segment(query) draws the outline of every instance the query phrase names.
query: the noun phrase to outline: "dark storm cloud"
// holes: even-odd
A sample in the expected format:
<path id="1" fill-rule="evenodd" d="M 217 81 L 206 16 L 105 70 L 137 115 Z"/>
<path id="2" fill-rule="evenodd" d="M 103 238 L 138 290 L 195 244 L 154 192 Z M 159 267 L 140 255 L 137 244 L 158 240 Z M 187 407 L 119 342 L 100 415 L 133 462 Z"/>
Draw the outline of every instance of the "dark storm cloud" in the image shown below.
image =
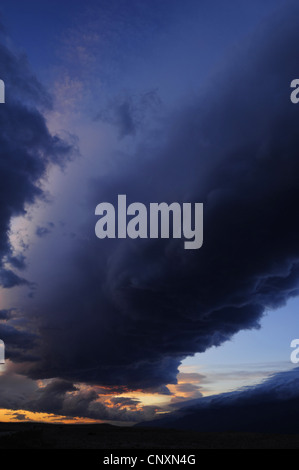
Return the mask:
<path id="1" fill-rule="evenodd" d="M 10 319 L 14 310 L 12 309 L 3 309 L 5 310 L 0 310 L 0 320 L 6 320 Z"/>
<path id="2" fill-rule="evenodd" d="M 113 405 L 117 407 L 125 407 L 136 408 L 136 407 L 140 402 L 139 400 L 135 400 L 130 398 L 122 397 L 117 397 L 115 398 L 111 398 L 110 400 Z"/>
<path id="3" fill-rule="evenodd" d="M 5 288 L 10 288 L 18 286 L 26 285 L 30 285 L 30 283 L 26 280 L 22 278 L 21 278 L 16 274 L 13 271 L 2 268 L 1 270 L 0 268 L 0 285 Z M 8 242 L 5 249 L 10 250 L 10 246 Z"/>
<path id="4" fill-rule="evenodd" d="M 137 96 L 129 93 L 125 93 L 121 96 L 116 98 L 110 102 L 106 108 L 96 116 L 95 120 L 100 120 L 116 126 L 118 130 L 120 139 L 130 135 L 135 135 L 148 117 L 154 115 L 162 104 L 157 90 L 151 90 Z"/>
<path id="5" fill-rule="evenodd" d="M 37 339 L 35 335 L 32 333 L 23 329 L 15 327 L 6 323 L 2 325 L 0 322 L 0 337 L 4 342 L 6 346 L 6 352 L 8 357 L 12 360 L 16 361 L 20 359 L 20 356 L 23 361 L 30 360 L 37 360 L 36 356 L 30 356 L 29 351 L 31 351 L 34 347 Z"/>
<path id="6" fill-rule="evenodd" d="M 36 398 L 26 407 L 33 411 L 39 411 L 43 410 L 49 413 L 60 414 L 63 407 L 64 398 L 67 393 L 72 392 L 76 390 L 73 384 L 62 380 L 56 380 L 48 385 L 43 389 L 39 390 L 36 394 Z"/>
<path id="7" fill-rule="evenodd" d="M 181 429 L 190 429 L 205 432 L 254 432 L 277 433 L 299 433 L 299 368 L 275 375 L 260 385 L 240 391 L 202 399 L 196 403 L 182 408 L 164 419 L 153 421 L 150 425 L 156 427 L 161 427 Z"/>
<path id="8" fill-rule="evenodd" d="M 31 421 L 31 419 L 30 419 L 23 413 L 14 413 L 12 416 L 12 418 L 18 421 Z"/>
<path id="9" fill-rule="evenodd" d="M 100 420 L 107 420 L 128 421 L 137 422 L 141 420 L 148 420 L 154 418 L 156 409 L 149 406 L 140 410 L 136 410 L 137 401 L 129 398 L 123 399 L 111 399 L 115 401 L 115 408 L 108 407 L 105 403 L 98 401 L 99 397 L 95 390 L 90 389 L 86 390 L 78 388 L 70 382 L 63 380 L 54 380 L 40 389 L 35 382 L 25 377 L 11 373 L 5 373 L 0 376 L 0 408 L 4 409 L 30 411 L 30 412 L 54 414 L 71 418 L 79 417 Z"/>
<path id="10" fill-rule="evenodd" d="M 51 232 L 50 228 L 46 227 L 37 227 L 36 231 L 36 235 L 41 238 L 42 238 L 50 234 Z"/>
<path id="11" fill-rule="evenodd" d="M 5 37 L 0 36 L 0 72 L 6 86 L 6 103 L 0 105 L 0 249 L 0 286 L 7 288 L 27 284 L 26 280 L 20 278 L 13 272 L 4 267 L 4 257 L 17 269 L 24 268 L 24 259 L 13 257 L 8 235 L 11 219 L 15 216 L 24 214 L 26 210 L 26 205 L 33 203 L 37 198 L 43 196 L 40 182 L 50 164 L 54 163 L 61 164 L 70 156 L 70 146 L 61 141 L 58 137 L 51 135 L 48 131 L 44 115 L 38 109 L 50 108 L 51 104 L 49 96 L 31 72 L 25 56 L 16 56 L 5 45 Z"/>
<path id="12" fill-rule="evenodd" d="M 242 329 L 258 328 L 264 311 L 282 306 L 289 298 L 299 294 L 299 220 L 297 216 L 299 203 L 299 108 L 290 103 L 290 83 L 298 74 L 299 9 L 297 5 L 289 7 L 285 15 L 260 29 L 251 44 L 239 50 L 227 70 L 222 70 L 206 88 L 203 96 L 185 107 L 163 134 L 168 143 L 155 150 L 144 147 L 134 159 L 120 163 L 115 174 L 95 182 L 89 207 L 91 217 L 85 238 L 74 242 L 74 255 L 69 261 L 69 279 L 52 279 L 48 294 L 38 300 L 37 308 L 44 313 L 40 320 L 41 361 L 30 370 L 33 377 L 61 377 L 68 380 L 138 388 L 151 388 L 175 382 L 181 360 L 188 356 L 222 344 Z M 204 202 L 204 247 L 197 251 L 184 251 L 182 241 L 150 240 L 99 241 L 94 235 L 94 209 L 98 203 L 105 201 L 116 203 L 117 194 L 128 194 L 128 202 Z"/>
<path id="13" fill-rule="evenodd" d="M 26 258 L 24 255 L 20 254 L 16 256 L 9 256 L 8 258 L 8 262 L 15 268 L 20 270 L 24 270 L 26 267 Z"/>

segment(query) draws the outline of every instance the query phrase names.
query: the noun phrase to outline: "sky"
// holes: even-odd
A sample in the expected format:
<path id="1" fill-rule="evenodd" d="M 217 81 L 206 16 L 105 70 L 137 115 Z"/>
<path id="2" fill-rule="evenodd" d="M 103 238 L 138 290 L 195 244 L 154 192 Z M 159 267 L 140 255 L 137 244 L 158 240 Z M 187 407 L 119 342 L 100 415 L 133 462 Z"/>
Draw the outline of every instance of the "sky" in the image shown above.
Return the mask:
<path id="1" fill-rule="evenodd" d="M 296 383 L 298 370 L 290 361 L 292 340 L 298 337 L 299 226 L 296 218 L 299 195 L 297 186 L 298 109 L 290 101 L 290 82 L 298 76 L 298 31 L 299 11 L 296 2 L 282 0 L 242 1 L 168 0 L 93 0 L 79 1 L 33 0 L 25 1 L 1 1 L 0 76 L 6 84 L 6 103 L 0 107 L 0 338 L 5 342 L 6 364 L 0 368 L 0 419 L 7 421 L 90 422 L 97 421 L 125 425 L 148 421 L 182 408 L 187 403 L 216 395 L 225 401 L 229 393 L 253 386 L 255 399 L 282 381 Z M 204 204 L 204 245 L 200 250 L 187 252 L 179 240 L 100 240 L 95 237 L 95 207 L 101 202 L 116 203 L 118 194 L 126 194 L 130 202 L 200 202 Z"/>

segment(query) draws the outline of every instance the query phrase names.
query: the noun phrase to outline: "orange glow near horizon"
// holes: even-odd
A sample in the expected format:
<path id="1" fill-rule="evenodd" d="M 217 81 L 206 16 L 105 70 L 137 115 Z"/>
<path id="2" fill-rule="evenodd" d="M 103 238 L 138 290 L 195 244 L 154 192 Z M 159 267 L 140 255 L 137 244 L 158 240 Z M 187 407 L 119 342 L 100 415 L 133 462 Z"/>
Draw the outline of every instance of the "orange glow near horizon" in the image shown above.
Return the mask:
<path id="1" fill-rule="evenodd" d="M 135 421 L 133 417 L 135 412 L 138 413 L 144 411 L 146 416 L 146 408 L 150 407 L 154 410 L 156 416 L 173 411 L 175 406 L 180 406 L 183 402 L 208 395 L 212 392 L 205 387 L 203 391 L 203 375 L 189 370 L 186 368 L 182 367 L 177 378 L 177 384 L 166 385 L 169 392 L 164 394 L 159 391 L 149 391 L 137 389 L 132 391 L 125 387 L 121 389 L 119 387 L 93 386 L 82 383 L 74 383 L 75 390 L 66 393 L 66 399 L 70 396 L 76 397 L 78 395 L 87 396 L 91 392 L 96 392 L 97 397 L 95 401 L 111 409 L 126 410 L 132 414 L 132 420 L 123 422 L 100 420 L 81 417 L 74 417 L 62 416 L 44 412 L 30 412 L 22 409 L 18 410 L 0 409 L 0 422 L 8 423 L 27 422 L 45 423 L 78 424 L 105 423 L 130 426 Z M 31 381 L 41 391 L 51 383 L 53 379 Z M 4 368 L 10 371 L 2 371 L 3 375 L 7 373 L 17 376 L 17 372 L 13 369 L 13 364 L 8 360 Z M 32 379 L 25 378 L 27 381 Z"/>

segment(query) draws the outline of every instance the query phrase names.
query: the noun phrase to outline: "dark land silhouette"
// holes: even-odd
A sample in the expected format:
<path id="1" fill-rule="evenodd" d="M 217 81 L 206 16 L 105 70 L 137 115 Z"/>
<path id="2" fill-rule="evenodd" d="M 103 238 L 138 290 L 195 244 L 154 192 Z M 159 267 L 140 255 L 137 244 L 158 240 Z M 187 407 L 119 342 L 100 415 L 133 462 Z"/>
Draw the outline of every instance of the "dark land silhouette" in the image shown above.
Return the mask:
<path id="1" fill-rule="evenodd" d="M 299 449 L 299 435 L 283 435 L 248 433 L 207 433 L 191 431 L 137 427 L 129 428 L 112 426 L 107 424 L 83 425 L 38 424 L 30 423 L 0 423 L 0 449 L 106 449 L 199 449 Z"/>

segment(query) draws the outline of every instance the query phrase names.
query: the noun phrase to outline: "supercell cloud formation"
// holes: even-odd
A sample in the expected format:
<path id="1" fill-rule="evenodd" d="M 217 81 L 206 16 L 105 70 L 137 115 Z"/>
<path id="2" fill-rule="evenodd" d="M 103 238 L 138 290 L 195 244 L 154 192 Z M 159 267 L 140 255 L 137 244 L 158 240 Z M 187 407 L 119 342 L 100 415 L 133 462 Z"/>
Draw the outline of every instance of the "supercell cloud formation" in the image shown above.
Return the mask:
<path id="1" fill-rule="evenodd" d="M 63 256 L 50 248 L 56 233 L 63 224 L 59 213 L 37 224 L 34 234 L 46 249 L 42 259 L 43 275 L 38 279 L 27 279 L 24 253 L 14 253 L 9 237 L 9 228 L 13 217 L 25 214 L 27 206 L 44 197 L 42 182 L 53 164 L 62 165 L 70 160 L 72 148 L 49 131 L 45 118 L 51 107 L 51 99 L 30 71 L 25 59 L 14 54 L 6 47 L 4 36 L 0 50 L 1 77 L 7 84 L 7 105 L 0 107 L 0 199 L 0 285 L 5 289 L 36 282 L 35 295 L 25 301 L 23 307 L 13 305 L 0 311 L 0 338 L 5 341 L 7 358 L 14 362 L 17 371 L 28 376 L 23 380 L 9 373 L 0 377 L 3 390 L 18 387 L 24 391 L 22 399 L 1 391 L 0 407 L 101 419 L 134 419 L 123 410 L 124 406 L 136 407 L 138 403 L 126 397 L 110 399 L 115 411 L 97 401 L 98 395 L 90 386 L 113 387 L 119 391 L 142 390 L 169 393 L 164 385 L 176 383 L 179 366 L 185 358 L 228 341 L 241 330 L 259 328 L 263 312 L 283 306 L 290 297 L 298 296 L 299 266 L 298 178 L 299 168 L 299 111 L 290 101 L 290 83 L 298 73 L 298 6 L 290 3 L 283 14 L 261 24 L 253 36 L 240 46 L 196 94 L 185 99 L 185 104 L 158 118 L 162 100 L 154 82 L 151 90 L 130 96 L 129 92 L 114 96 L 95 113 L 89 112 L 91 126 L 111 126 L 125 150 L 109 167 L 86 182 L 84 174 L 79 185 L 66 179 L 68 192 L 86 194 L 79 209 L 75 204 L 69 209 L 74 218 L 83 211 L 85 215 Z M 95 235 L 95 207 L 102 202 L 116 203 L 119 194 L 127 194 L 128 204 L 138 201 L 146 205 L 152 202 L 204 203 L 204 246 L 199 250 L 186 251 L 181 240 L 98 240 Z M 141 414 L 135 413 L 135 420 L 153 417 L 154 411 L 150 407 Z M 55 379 L 39 390 L 34 380 Z M 86 51 L 80 58 L 93 63 Z M 148 136 L 143 130 L 154 121 Z M 130 144 L 135 137 L 137 145 Z"/>
<path id="2" fill-rule="evenodd" d="M 135 157 L 118 163 L 117 168 L 104 178 L 94 178 L 86 208 L 91 216 L 83 232 L 85 236 L 74 242 L 72 259 L 66 259 L 68 276 L 60 279 L 58 270 L 34 305 L 35 311 L 42 313 L 33 322 L 41 341 L 34 353 L 41 358 L 32 364 L 29 371 L 32 378 L 58 377 L 69 381 L 147 389 L 175 382 L 179 364 L 185 357 L 220 345 L 242 329 L 258 328 L 263 311 L 281 306 L 292 296 L 298 295 L 299 258 L 297 210 L 299 197 L 297 176 L 299 168 L 298 110 L 290 102 L 290 81 L 297 74 L 298 63 L 296 49 L 299 37 L 296 19 L 299 7 L 293 6 L 281 17 L 259 29 L 251 42 L 238 51 L 228 67 L 221 70 L 206 89 L 203 97 L 198 98 L 172 117 L 165 130 L 164 144 L 153 149 L 141 145 Z M 204 246 L 199 252 L 185 253 L 179 241 L 144 240 L 134 241 L 98 241 L 94 235 L 94 209 L 99 202 L 116 202 L 117 194 L 127 194 L 130 202 L 201 202 L 205 203 Z"/>

